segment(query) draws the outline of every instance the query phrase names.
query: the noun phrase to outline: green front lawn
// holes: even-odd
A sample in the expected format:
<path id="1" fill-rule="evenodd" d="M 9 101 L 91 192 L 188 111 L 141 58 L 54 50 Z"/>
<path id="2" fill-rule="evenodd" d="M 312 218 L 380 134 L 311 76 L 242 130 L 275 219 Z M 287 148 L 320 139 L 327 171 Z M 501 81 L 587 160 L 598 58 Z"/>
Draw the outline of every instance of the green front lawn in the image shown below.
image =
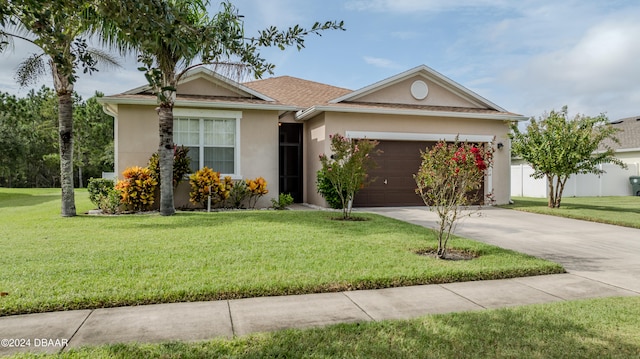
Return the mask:
<path id="1" fill-rule="evenodd" d="M 49 357 L 64 358 L 269 358 L 511 358 L 640 358 L 640 297 L 627 297 L 565 302 L 505 309 L 433 315 L 411 320 L 374 322 L 335 325 L 330 327 L 302 330 L 290 330 L 254 335 L 226 340 L 222 339 L 193 343 L 176 342 L 159 344 L 122 344 L 80 349 Z M 15 357 L 37 357 L 29 354 Z"/>
<path id="2" fill-rule="evenodd" d="M 369 220 L 350 222 L 331 220 L 337 214 L 321 211 L 238 211 L 214 213 L 188 212 L 165 218 L 156 214 L 111 216 L 81 216 L 61 219 L 59 190 L 42 190 L 0 189 L 0 261 L 2 268 L 0 291 L 9 294 L 0 298 L 0 315 L 156 303 L 223 299 L 255 296 L 278 295 L 502 278 L 563 272 L 559 265 L 470 240 L 454 239 L 452 246 L 477 253 L 481 257 L 468 261 L 443 261 L 414 254 L 414 250 L 435 246 L 434 236 L 424 228 L 373 214 L 357 214 Z M 92 208 L 85 191 L 76 191 L 78 214 Z"/>
<path id="3" fill-rule="evenodd" d="M 502 207 L 519 210 L 530 212 L 584 220 L 617 225 L 635 228 L 640 228 L 640 196 L 627 196 L 625 197 L 563 197 L 560 208 L 553 209 L 548 207 L 546 198 L 513 197 L 514 204 Z"/>

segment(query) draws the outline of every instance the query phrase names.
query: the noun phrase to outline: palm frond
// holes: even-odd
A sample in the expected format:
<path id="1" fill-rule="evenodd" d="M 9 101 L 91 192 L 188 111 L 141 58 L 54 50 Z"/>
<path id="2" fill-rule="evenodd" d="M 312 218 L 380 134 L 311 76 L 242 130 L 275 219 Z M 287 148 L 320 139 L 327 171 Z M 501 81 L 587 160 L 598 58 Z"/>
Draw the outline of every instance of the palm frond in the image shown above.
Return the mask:
<path id="1" fill-rule="evenodd" d="M 40 77 L 47 73 L 48 68 L 47 68 L 45 60 L 45 53 L 34 53 L 17 66 L 15 77 L 15 79 L 21 87 L 36 83 Z"/>
<path id="2" fill-rule="evenodd" d="M 122 65 L 117 57 L 110 53 L 103 50 L 94 48 L 90 48 L 88 51 L 91 56 L 97 63 L 98 67 L 105 69 L 112 69 L 122 67 Z"/>

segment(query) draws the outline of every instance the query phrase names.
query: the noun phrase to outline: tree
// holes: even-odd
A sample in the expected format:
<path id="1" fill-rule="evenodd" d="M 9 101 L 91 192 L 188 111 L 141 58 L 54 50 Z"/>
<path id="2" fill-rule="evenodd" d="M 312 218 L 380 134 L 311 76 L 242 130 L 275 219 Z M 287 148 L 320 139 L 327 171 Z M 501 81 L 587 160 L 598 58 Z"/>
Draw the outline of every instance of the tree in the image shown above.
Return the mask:
<path id="1" fill-rule="evenodd" d="M 482 187 L 487 172 L 492 165 L 493 145 L 486 149 L 482 146 L 478 146 L 463 142 L 459 142 L 457 138 L 455 142 L 451 143 L 440 141 L 428 151 L 421 153 L 422 161 L 418 171 L 414 176 L 417 186 L 417 192 L 431 211 L 435 211 L 439 217 L 437 234 L 438 240 L 438 246 L 436 255 L 440 258 L 446 258 L 447 245 L 453 230 L 465 207 L 470 205 L 484 198 L 478 192 Z"/>
<path id="2" fill-rule="evenodd" d="M 338 134 L 330 135 L 332 156 L 328 156 L 324 154 L 320 155 L 320 159 L 322 166 L 322 171 L 334 188 L 341 200 L 343 219 L 351 219 L 352 202 L 355 196 L 356 192 L 368 184 L 368 172 L 375 164 L 371 156 L 375 153 L 374 149 L 378 145 L 377 141 L 364 139 L 357 141 L 346 138 Z"/>
<path id="3" fill-rule="evenodd" d="M 5 93 L 0 93 L 0 146 L 4 149 L 0 154 L 0 185 L 12 187 L 33 187 L 50 186 L 56 183 L 59 177 L 59 159 L 56 137 L 57 119 L 57 96 L 52 90 L 43 86 L 39 91 L 30 90 L 26 97 L 21 98 Z M 58 174 L 52 173 L 51 164 L 57 164 Z"/>
<path id="4" fill-rule="evenodd" d="M 209 1 L 179 0 L 147 0 L 124 2 L 111 0 L 101 2 L 100 12 L 104 15 L 103 29 L 110 29 L 106 42 L 120 43 L 122 51 L 132 46 L 138 53 L 142 71 L 158 99 L 159 132 L 160 194 L 160 214 L 171 215 L 175 213 L 172 182 L 173 138 L 173 111 L 177 85 L 188 70 L 204 65 L 215 65 L 219 68 L 234 69 L 251 72 L 259 79 L 265 72 L 272 73 L 274 66 L 259 56 L 259 47 L 277 46 L 282 49 L 295 45 L 299 49 L 304 48 L 304 38 L 310 34 L 316 34 L 329 29 L 343 29 L 343 22 L 316 23 L 308 30 L 297 25 L 281 32 L 275 26 L 259 32 L 257 37 L 247 38 L 244 33 L 243 18 L 230 2 L 222 2 L 220 12 L 210 17 L 205 9 Z"/>
<path id="5" fill-rule="evenodd" d="M 113 130 L 113 117 L 106 114 L 97 99 L 104 95 L 97 91 L 94 96 L 83 102 L 80 96 L 75 96 L 75 101 L 73 114 L 74 118 L 75 131 L 74 142 L 74 151 L 78 176 L 78 187 L 82 188 L 85 182 L 84 178 L 101 177 L 103 171 L 112 171 L 114 166 L 113 159 L 113 141 L 114 135 Z"/>
<path id="6" fill-rule="evenodd" d="M 10 33 L 4 28 L 1 35 L 30 42 L 42 49 L 42 54 L 35 54 L 28 58 L 18 72 L 18 82 L 25 86 L 32 78 L 45 72 L 43 56 L 47 58 L 49 68 L 53 77 L 55 91 L 58 97 L 58 115 L 60 176 L 62 195 L 61 214 L 65 217 L 76 215 L 73 174 L 73 122 L 72 111 L 73 103 L 72 96 L 78 68 L 82 67 L 85 73 L 95 71 L 96 59 L 81 36 L 88 36 L 93 29 L 91 21 L 97 18 L 92 12 L 91 2 L 84 0 L 58 0 L 49 2 L 31 1 L 10 2 L 9 10 L 3 10 L 10 14 L 10 20 L 2 20 L 3 27 L 8 22 L 15 23 L 19 32 L 22 30 L 27 33 L 24 37 L 18 33 Z"/>
<path id="7" fill-rule="evenodd" d="M 525 132 L 521 132 L 515 123 L 511 125 L 512 155 L 520 157 L 531 165 L 534 171 L 531 177 L 538 178 L 546 177 L 548 182 L 548 208 L 560 208 L 562 195 L 566 181 L 572 174 L 585 174 L 589 173 L 598 174 L 605 173 L 597 166 L 606 163 L 612 163 L 624 168 L 625 164 L 614 156 L 614 151 L 604 140 L 608 139 L 619 144 L 616 134 L 618 130 L 608 124 L 607 117 L 603 114 L 596 117 L 591 117 L 577 114 L 573 119 L 569 119 L 567 107 L 565 105 L 560 112 L 552 111 L 542 117 L 537 121 L 533 117 Z M 598 149 L 603 146 L 603 150 Z"/>

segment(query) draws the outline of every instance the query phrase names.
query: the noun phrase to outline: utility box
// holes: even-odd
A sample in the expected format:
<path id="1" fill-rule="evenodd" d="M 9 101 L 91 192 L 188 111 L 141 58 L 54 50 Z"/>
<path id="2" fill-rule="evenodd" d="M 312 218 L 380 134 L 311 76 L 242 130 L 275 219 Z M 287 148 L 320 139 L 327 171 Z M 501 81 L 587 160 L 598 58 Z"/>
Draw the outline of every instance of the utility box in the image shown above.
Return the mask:
<path id="1" fill-rule="evenodd" d="M 632 186 L 632 193 L 637 196 L 640 196 L 640 176 L 631 176 L 630 175 L 629 180 Z"/>

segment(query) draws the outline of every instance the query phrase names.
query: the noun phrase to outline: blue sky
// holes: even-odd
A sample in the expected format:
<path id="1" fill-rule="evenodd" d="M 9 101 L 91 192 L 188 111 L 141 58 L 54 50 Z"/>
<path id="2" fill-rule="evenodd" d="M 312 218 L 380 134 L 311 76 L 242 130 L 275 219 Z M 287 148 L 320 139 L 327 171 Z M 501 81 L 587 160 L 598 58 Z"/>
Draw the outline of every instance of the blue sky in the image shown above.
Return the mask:
<path id="1" fill-rule="evenodd" d="M 604 112 L 611 120 L 640 115 L 640 21 L 640 5 L 639 1 L 546 0 L 295 0 L 234 0 L 234 4 L 245 17 L 245 31 L 250 35 L 270 25 L 284 27 L 297 24 L 309 26 L 315 21 L 344 20 L 347 31 L 326 32 L 320 37 L 312 36 L 305 41 L 307 48 L 301 51 L 266 49 L 261 54 L 277 66 L 275 76 L 288 75 L 356 90 L 422 64 L 426 65 L 506 109 L 527 116 L 538 117 L 547 111 L 568 105 L 570 114 L 580 113 L 594 116 Z M 85 99 L 97 90 L 111 95 L 145 84 L 144 76 L 137 71 L 134 59 L 128 59 L 122 69 L 108 69 L 90 77 L 81 77 L 76 88 Z M 14 52 L 0 53 L 0 90 L 16 93 L 25 93 L 14 84 L 13 75 L 16 64 L 34 49 L 16 41 Z M 218 2 L 212 1 L 211 10 L 218 10 Z M 40 83 L 49 85 L 51 79 L 47 76 Z"/>

